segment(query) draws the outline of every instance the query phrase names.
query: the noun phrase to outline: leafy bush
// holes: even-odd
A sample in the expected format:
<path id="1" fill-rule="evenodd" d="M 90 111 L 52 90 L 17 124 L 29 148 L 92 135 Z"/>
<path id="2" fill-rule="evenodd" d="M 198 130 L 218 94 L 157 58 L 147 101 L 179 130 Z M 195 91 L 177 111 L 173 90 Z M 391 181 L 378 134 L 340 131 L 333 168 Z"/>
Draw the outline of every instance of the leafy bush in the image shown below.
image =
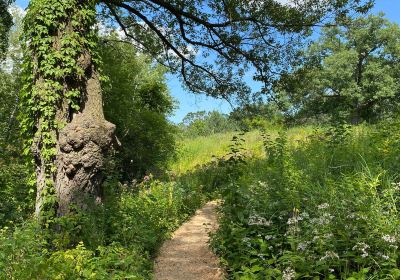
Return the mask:
<path id="1" fill-rule="evenodd" d="M 32 224 L 28 224 L 20 228 L 17 228 L 14 232 L 4 229 L 0 232 L 0 279 L 72 279 L 149 279 L 151 272 L 151 263 L 144 253 L 139 251 L 135 246 L 123 247 L 117 243 L 106 246 L 99 246 L 94 250 L 86 249 L 82 242 L 75 247 L 70 249 L 53 251 L 48 249 L 48 245 L 46 240 L 41 233 L 41 229 Z"/>

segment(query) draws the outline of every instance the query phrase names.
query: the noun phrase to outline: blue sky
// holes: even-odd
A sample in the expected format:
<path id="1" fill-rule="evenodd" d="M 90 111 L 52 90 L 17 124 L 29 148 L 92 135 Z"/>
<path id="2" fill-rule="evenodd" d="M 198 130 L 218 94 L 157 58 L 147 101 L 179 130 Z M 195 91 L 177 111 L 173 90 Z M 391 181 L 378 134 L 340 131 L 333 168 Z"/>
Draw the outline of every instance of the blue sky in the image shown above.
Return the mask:
<path id="1" fill-rule="evenodd" d="M 168 85 L 172 95 L 179 103 L 179 107 L 170 118 L 172 122 L 179 123 L 187 113 L 202 110 L 208 111 L 217 110 L 226 113 L 230 112 L 231 108 L 229 104 L 226 101 L 200 95 L 196 95 L 186 92 L 181 85 L 180 81 L 175 77 L 171 75 L 168 75 Z M 376 14 L 379 12 L 384 12 L 387 18 L 400 24 L 400 0 L 376 0 L 376 4 L 371 13 Z M 26 0 L 17 0 L 16 4 L 24 9 L 30 1 Z"/>

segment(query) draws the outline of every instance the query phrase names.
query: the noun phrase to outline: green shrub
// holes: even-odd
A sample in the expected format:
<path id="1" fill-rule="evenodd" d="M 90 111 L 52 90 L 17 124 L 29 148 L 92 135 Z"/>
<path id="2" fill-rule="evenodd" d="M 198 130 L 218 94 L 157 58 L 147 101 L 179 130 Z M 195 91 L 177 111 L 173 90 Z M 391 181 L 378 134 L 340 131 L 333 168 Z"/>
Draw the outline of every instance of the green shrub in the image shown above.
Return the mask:
<path id="1" fill-rule="evenodd" d="M 30 216 L 33 212 L 34 202 L 34 192 L 30 186 L 29 181 L 31 171 L 24 165 L 20 163 L 14 158 L 10 158 L 5 161 L 0 160 L 0 227 L 2 226 L 9 225 L 9 223 L 19 223 Z"/>

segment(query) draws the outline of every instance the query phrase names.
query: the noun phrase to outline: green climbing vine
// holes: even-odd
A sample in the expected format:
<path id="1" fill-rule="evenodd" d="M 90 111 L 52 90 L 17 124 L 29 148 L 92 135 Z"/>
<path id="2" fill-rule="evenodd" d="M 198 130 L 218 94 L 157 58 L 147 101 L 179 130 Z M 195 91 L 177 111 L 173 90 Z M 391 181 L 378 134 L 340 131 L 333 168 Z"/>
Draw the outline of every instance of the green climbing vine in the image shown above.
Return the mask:
<path id="1" fill-rule="evenodd" d="M 24 22 L 24 38 L 25 42 L 23 70 L 24 74 L 24 85 L 21 94 L 21 114 L 20 121 L 25 143 L 24 154 L 29 155 L 33 151 L 37 165 L 43 169 L 45 178 L 41 194 L 43 198 L 42 212 L 53 209 L 56 202 L 54 194 L 54 181 L 56 168 L 55 161 L 57 150 L 57 144 L 56 140 L 58 131 L 70 121 L 72 113 L 79 110 L 81 101 L 81 94 L 85 79 L 85 70 L 81 63 L 82 59 L 88 56 L 95 65 L 99 65 L 100 60 L 96 50 L 97 40 L 97 32 L 94 27 L 96 20 L 95 1 L 65 0 L 61 1 L 55 0 L 31 0 Z"/>

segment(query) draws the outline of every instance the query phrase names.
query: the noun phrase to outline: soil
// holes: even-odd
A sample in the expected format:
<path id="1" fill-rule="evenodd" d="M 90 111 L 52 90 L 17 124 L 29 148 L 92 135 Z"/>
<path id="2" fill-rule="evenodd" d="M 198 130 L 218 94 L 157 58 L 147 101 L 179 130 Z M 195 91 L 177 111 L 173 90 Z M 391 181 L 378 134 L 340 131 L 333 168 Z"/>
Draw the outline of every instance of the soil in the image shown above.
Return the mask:
<path id="1" fill-rule="evenodd" d="M 154 280 L 220 280 L 224 279 L 224 271 L 220 268 L 218 258 L 211 250 L 209 246 L 209 233 L 214 231 L 218 228 L 216 209 L 218 202 L 214 201 L 207 203 L 204 207 L 196 211 L 195 215 L 191 219 L 185 223 L 173 234 L 172 238 L 164 243 L 158 256 L 155 261 L 155 269 Z"/>

